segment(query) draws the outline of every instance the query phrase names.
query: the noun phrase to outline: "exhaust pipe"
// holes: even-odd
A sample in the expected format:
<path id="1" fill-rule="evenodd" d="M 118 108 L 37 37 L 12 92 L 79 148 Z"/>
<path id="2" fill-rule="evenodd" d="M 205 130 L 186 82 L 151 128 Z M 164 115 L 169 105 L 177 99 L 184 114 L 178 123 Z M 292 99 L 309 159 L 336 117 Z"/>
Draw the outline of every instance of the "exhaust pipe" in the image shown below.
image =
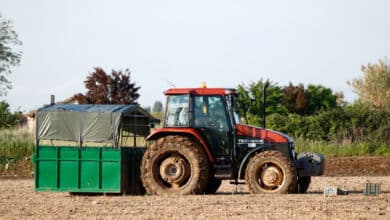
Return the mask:
<path id="1" fill-rule="evenodd" d="M 267 82 L 263 83 L 262 94 L 262 127 L 265 128 L 266 128 L 266 89 L 267 89 L 269 85 L 268 80 Z"/>

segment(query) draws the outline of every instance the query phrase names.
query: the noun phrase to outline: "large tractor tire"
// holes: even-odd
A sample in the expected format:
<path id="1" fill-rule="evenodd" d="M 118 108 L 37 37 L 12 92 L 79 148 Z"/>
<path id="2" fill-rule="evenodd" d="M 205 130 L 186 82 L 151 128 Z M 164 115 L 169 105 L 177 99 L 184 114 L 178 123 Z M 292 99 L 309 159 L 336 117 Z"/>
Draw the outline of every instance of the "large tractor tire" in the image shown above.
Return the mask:
<path id="1" fill-rule="evenodd" d="M 297 179 L 296 170 L 292 162 L 288 158 L 278 151 L 265 151 L 258 154 L 251 158 L 247 166 L 245 176 L 248 187 L 250 192 L 255 194 L 262 193 L 274 193 L 285 194 L 291 192 L 295 189 Z"/>
<path id="2" fill-rule="evenodd" d="M 297 183 L 295 188 L 293 192 L 296 193 L 306 193 L 308 189 L 311 182 L 311 177 L 309 176 L 302 176 L 297 178 Z"/>
<path id="3" fill-rule="evenodd" d="M 160 138 L 148 148 L 143 157 L 141 168 L 141 175 L 144 186 L 146 190 L 149 194 L 168 195 L 174 195 L 197 194 L 204 193 L 208 181 L 209 173 L 209 164 L 208 159 L 201 145 L 196 141 L 188 137 L 178 136 L 172 136 L 174 135 Z"/>

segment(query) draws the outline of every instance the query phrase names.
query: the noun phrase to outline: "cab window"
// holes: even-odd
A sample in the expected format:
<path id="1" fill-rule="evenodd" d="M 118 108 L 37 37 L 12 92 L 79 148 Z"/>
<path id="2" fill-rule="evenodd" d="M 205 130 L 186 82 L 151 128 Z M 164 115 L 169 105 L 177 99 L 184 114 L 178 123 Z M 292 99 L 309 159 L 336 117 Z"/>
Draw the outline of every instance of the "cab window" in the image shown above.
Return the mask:
<path id="1" fill-rule="evenodd" d="M 227 118 L 224 104 L 222 96 L 194 96 L 194 126 L 198 128 L 202 127 L 207 128 L 215 129 L 217 130 L 224 131 L 228 130 L 228 122 Z"/>
<path id="2" fill-rule="evenodd" d="M 166 117 L 165 124 L 166 127 L 188 127 L 189 125 L 189 113 L 188 115 L 189 107 L 189 96 L 187 95 L 171 95 L 173 96 L 168 96 L 167 105 Z"/>

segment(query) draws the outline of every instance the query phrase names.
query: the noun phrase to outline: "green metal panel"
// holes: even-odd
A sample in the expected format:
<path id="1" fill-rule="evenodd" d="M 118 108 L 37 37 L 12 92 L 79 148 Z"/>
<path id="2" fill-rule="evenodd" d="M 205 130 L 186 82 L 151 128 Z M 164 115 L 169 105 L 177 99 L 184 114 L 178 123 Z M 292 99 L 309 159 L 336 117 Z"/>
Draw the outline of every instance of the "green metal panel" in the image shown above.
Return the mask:
<path id="1" fill-rule="evenodd" d="M 111 162 L 107 162 L 103 168 L 102 169 L 101 177 L 102 183 L 102 188 L 109 189 L 113 189 L 120 188 L 120 182 L 116 181 L 116 180 L 121 178 L 120 165 L 120 163 Z"/>
<path id="2" fill-rule="evenodd" d="M 95 147 L 81 148 L 64 146 L 60 147 L 50 146 L 40 146 L 35 149 L 35 191 L 54 191 L 77 192 L 102 192 L 121 193 L 122 152 L 122 148 L 102 147 Z"/>
<path id="3" fill-rule="evenodd" d="M 124 147 L 120 148 L 104 147 L 89 147 L 81 148 L 70 146 L 40 146 L 35 149 L 34 159 L 35 167 L 35 191 L 42 191 L 65 192 L 80 192 L 113 193 L 142 194 L 145 193 L 140 176 L 140 164 L 145 148 Z"/>
<path id="4" fill-rule="evenodd" d="M 80 181 L 81 189 L 92 190 L 96 189 L 97 191 L 99 188 L 99 177 L 100 179 L 99 170 L 99 162 L 97 161 L 81 161 L 80 170 L 81 175 L 80 176 Z"/>
<path id="5" fill-rule="evenodd" d="M 39 173 L 39 183 L 35 185 L 42 187 L 40 188 L 44 189 L 57 188 L 57 162 L 55 161 L 46 161 L 38 164 L 40 165 L 38 166 L 36 166 L 36 173 Z"/>

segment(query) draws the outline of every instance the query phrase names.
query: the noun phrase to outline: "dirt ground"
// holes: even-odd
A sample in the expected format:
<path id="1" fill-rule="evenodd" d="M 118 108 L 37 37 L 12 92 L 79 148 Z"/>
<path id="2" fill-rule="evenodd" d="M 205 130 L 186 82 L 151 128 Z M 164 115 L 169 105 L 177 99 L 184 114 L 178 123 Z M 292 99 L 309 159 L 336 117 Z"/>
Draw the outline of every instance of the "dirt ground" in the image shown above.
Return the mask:
<path id="1" fill-rule="evenodd" d="M 371 156 L 367 157 L 359 156 L 353 157 L 326 157 L 325 174 L 327 176 L 365 176 L 363 175 L 372 176 L 390 176 L 390 156 Z"/>
<path id="2" fill-rule="evenodd" d="M 0 219 L 65 219 L 69 218 L 80 219 L 205 219 L 328 219 L 390 219 L 390 176 L 375 177 L 369 176 L 361 176 L 359 177 L 316 177 L 312 179 L 312 183 L 307 194 L 273 195 L 253 195 L 248 193 L 245 185 L 232 185 L 226 180 L 215 195 L 194 195 L 175 197 L 151 196 L 126 196 L 104 195 L 74 196 L 67 193 L 39 192 L 34 192 L 34 179 L 10 179 L 4 178 L 0 179 Z M 367 181 L 374 183 L 381 183 L 382 193 L 378 196 L 364 196 L 362 190 Z M 349 195 L 323 196 L 323 189 L 327 186 L 336 186 L 349 191 Z"/>
<path id="3" fill-rule="evenodd" d="M 232 185 L 225 180 L 216 195 L 195 195 L 176 197 L 148 196 L 94 195 L 71 195 L 67 193 L 41 192 L 34 192 L 34 183 L 31 163 L 26 161 L 14 166 L 13 169 L 3 170 L 0 180 L 0 219 L 62 219 L 66 218 L 85 219 L 219 219 L 356 219 L 390 219 L 390 157 L 327 157 L 325 176 L 313 178 L 307 194 L 273 195 L 253 195 L 248 193 L 246 185 Z M 362 192 L 366 182 L 380 183 L 382 193 L 378 196 L 365 196 Z M 337 187 L 349 191 L 349 195 L 323 196 L 324 187 Z"/>

